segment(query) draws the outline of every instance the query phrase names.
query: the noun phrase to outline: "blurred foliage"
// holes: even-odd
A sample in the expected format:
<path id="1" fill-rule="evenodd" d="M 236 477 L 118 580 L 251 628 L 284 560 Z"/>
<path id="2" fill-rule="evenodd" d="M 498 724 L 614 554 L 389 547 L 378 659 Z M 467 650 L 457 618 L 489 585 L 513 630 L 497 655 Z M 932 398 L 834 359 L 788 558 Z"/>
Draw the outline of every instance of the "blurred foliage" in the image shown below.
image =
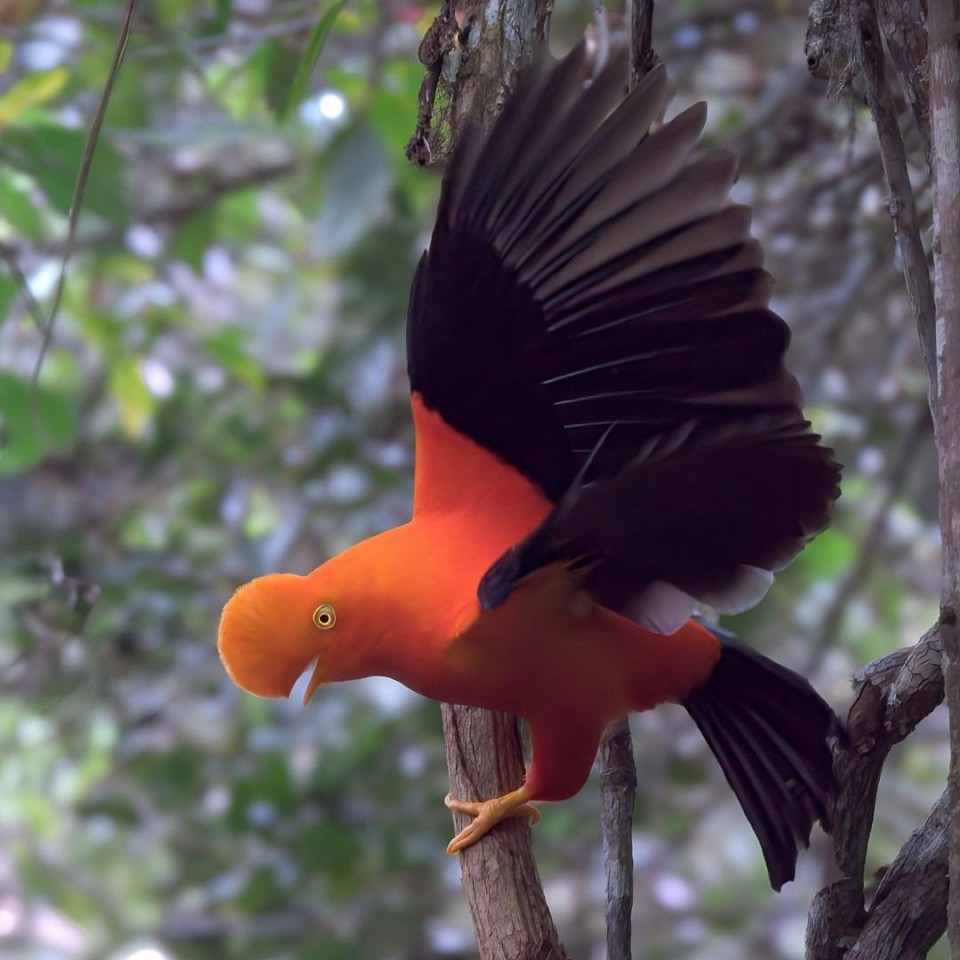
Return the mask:
<path id="1" fill-rule="evenodd" d="M 420 72 L 415 51 L 435 6 L 399 0 L 340 3 L 159 0 L 142 3 L 93 166 L 60 314 L 37 383 L 33 382 L 88 126 L 108 70 L 123 10 L 101 0 L 0 4 L 0 544 L 0 953 L 11 958 L 358 960 L 473 956 L 455 865 L 442 853 L 451 825 L 440 803 L 446 784 L 437 708 L 382 680 L 329 689 L 307 709 L 242 696 L 226 680 L 213 649 L 219 607 L 237 583 L 273 569 L 307 570 L 334 551 L 406 517 L 413 464 L 402 345 L 407 286 L 429 228 L 438 178 L 406 166 L 402 149 L 413 127 Z M 711 103 L 710 137 L 744 154 L 740 196 L 753 204 L 814 417 L 848 467 L 835 527 L 803 553 L 762 606 L 728 624 L 746 638 L 809 674 L 841 706 L 853 668 L 918 636 L 936 615 L 937 551 L 932 463 L 915 335 L 895 267 L 872 131 L 858 103 L 827 103 L 802 64 L 803 4 L 734 7 L 721 0 L 695 0 L 663 12 L 654 39 L 678 87 L 677 106 L 705 96 Z M 638 959 L 801 956 L 804 906 L 828 868 L 821 843 L 783 896 L 770 895 L 755 842 L 683 711 L 665 709 L 635 720 L 642 779 L 636 838 Z M 599 957 L 602 891 L 595 784 L 546 813 L 535 842 L 548 894 L 571 952 Z M 946 750 L 942 720 L 934 716 L 889 765 L 873 856 L 881 867 L 941 790 Z M 553 41 L 559 51 L 575 43 L 591 5 L 557 2 Z"/>

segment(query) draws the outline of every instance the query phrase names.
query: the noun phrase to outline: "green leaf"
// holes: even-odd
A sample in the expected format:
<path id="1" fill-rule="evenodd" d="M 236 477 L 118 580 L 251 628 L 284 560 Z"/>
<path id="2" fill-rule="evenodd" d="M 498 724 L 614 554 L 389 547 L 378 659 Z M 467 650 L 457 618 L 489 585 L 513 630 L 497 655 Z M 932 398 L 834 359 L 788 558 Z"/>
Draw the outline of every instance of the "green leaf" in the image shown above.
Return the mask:
<path id="1" fill-rule="evenodd" d="M 0 328 L 3 324 L 3 319 L 9 316 L 10 309 L 20 291 L 20 284 L 16 279 L 4 271 L 4 265 L 0 262 Z"/>
<path id="2" fill-rule="evenodd" d="M 290 890 L 278 884 L 275 871 L 261 866 L 252 873 L 245 888 L 236 898 L 234 905 L 255 916 L 261 915 L 271 911 L 281 910 L 290 900 Z"/>
<path id="3" fill-rule="evenodd" d="M 252 539 L 256 539 L 267 536 L 278 524 L 280 519 L 277 506 L 267 490 L 261 486 L 254 486 L 250 493 L 247 515 L 244 524 L 244 533 Z"/>
<path id="4" fill-rule="evenodd" d="M 796 561 L 797 568 L 813 579 L 833 579 L 848 569 L 856 556 L 856 545 L 850 537 L 834 527 L 823 532 L 807 545 Z"/>
<path id="5" fill-rule="evenodd" d="M 331 29 L 337 17 L 346 4 L 346 0 L 337 0 L 321 17 L 311 34 L 303 54 L 300 59 L 285 103 L 278 113 L 277 118 L 280 122 L 285 122 L 307 94 L 312 74 Z"/>
<path id="6" fill-rule="evenodd" d="M 44 190 L 52 206 L 63 213 L 68 213 L 72 205 L 74 188 L 83 157 L 87 136 L 86 132 L 48 124 L 36 124 L 29 127 L 12 126 L 5 131 L 0 145 L 0 158 L 34 178 Z M 101 140 L 97 146 L 85 193 L 85 206 L 114 223 L 126 222 L 127 210 L 122 197 L 122 179 L 123 163 L 120 155 L 108 142 Z"/>
<path id="7" fill-rule="evenodd" d="M 189 218 L 179 228 L 170 253 L 173 258 L 181 260 L 197 271 L 201 270 L 206 252 L 219 236 L 217 226 L 218 220 L 217 211 L 211 208 L 200 211 Z"/>
<path id="8" fill-rule="evenodd" d="M 265 100 L 275 119 L 279 119 L 285 108 L 291 85 L 296 75 L 297 63 L 289 44 L 282 40 L 274 39 L 263 45 L 253 59 L 252 69 L 259 78 Z"/>
<path id="9" fill-rule="evenodd" d="M 224 329 L 203 340 L 204 346 L 210 355 L 232 376 L 244 382 L 254 389 L 263 389 L 265 382 L 265 377 L 259 365 L 249 354 L 246 347 L 247 335 L 242 329 L 233 327 Z"/>
<path id="10" fill-rule="evenodd" d="M 69 73 L 66 68 L 60 67 L 52 70 L 27 74 L 11 86 L 7 90 L 0 98 L 0 126 L 7 126 L 22 116 L 26 111 L 49 101 L 64 89 L 69 78 Z"/>
<path id="11" fill-rule="evenodd" d="M 0 475 L 7 475 L 25 471 L 37 463 L 49 452 L 65 448 L 71 444 L 77 432 L 77 421 L 74 401 L 65 395 L 43 387 L 38 387 L 35 394 L 28 382 L 8 373 L 0 373 Z"/>
<path id="12" fill-rule="evenodd" d="M 117 358 L 110 371 L 110 387 L 118 407 L 122 427 L 127 436 L 134 438 L 142 436 L 150 420 L 155 407 L 155 401 L 143 382 L 138 358 Z"/>
<path id="13" fill-rule="evenodd" d="M 258 803 L 268 804 L 271 816 L 281 817 L 293 814 L 297 805 L 296 792 L 286 756 L 282 751 L 273 751 L 262 756 L 257 769 L 249 776 L 237 778 L 233 784 L 230 808 L 227 813 L 227 821 L 232 829 L 244 831 L 250 827 L 249 816 L 251 805 Z"/>
<path id="14" fill-rule="evenodd" d="M 23 238 L 33 240 L 41 238 L 44 233 L 43 217 L 35 203 L 15 180 L 20 178 L 20 174 L 0 179 L 0 219 L 6 222 L 11 232 Z"/>
<path id="15" fill-rule="evenodd" d="M 230 23 L 233 10 L 232 0 L 213 0 L 214 11 L 213 15 L 205 19 L 202 23 L 200 33 L 203 36 L 213 37 L 225 33 Z"/>

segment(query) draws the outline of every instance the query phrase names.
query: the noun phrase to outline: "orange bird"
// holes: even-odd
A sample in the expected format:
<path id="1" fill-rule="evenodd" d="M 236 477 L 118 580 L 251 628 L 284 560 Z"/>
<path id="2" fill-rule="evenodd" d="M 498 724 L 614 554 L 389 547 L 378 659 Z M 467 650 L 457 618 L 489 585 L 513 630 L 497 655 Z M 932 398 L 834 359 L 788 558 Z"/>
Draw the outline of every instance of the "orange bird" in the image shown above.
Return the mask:
<path id="1" fill-rule="evenodd" d="M 719 637 L 690 617 L 701 603 L 732 614 L 758 603 L 778 571 L 824 526 L 838 490 L 839 468 L 801 414 L 799 386 L 782 364 L 789 329 L 768 307 L 771 284 L 745 208 L 728 201 L 737 163 L 729 153 L 696 149 L 706 110 L 698 104 L 650 133 L 665 101 L 665 75 L 655 69 L 623 100 L 624 61 L 614 61 L 588 86 L 585 52 L 580 47 L 563 60 L 528 68 L 491 132 L 473 131 L 462 140 L 445 177 L 434 232 L 414 278 L 406 334 L 416 443 L 413 519 L 358 544 L 305 575 L 270 574 L 239 587 L 222 612 L 218 650 L 235 683 L 258 696 L 287 697 L 296 679 L 315 661 L 305 700 L 322 684 L 374 675 L 391 677 L 429 698 L 511 712 L 529 725 L 533 755 L 522 787 L 481 803 L 446 802 L 476 817 L 448 846 L 452 854 L 475 842 L 506 816 L 537 813 L 531 802 L 565 800 L 583 787 L 605 726 L 624 714 L 673 700 L 686 707 L 710 744 L 759 839 L 774 888 L 793 878 L 798 849 L 816 819 L 828 822 L 834 787 L 828 740 L 838 721 L 806 681 L 762 656 Z"/>

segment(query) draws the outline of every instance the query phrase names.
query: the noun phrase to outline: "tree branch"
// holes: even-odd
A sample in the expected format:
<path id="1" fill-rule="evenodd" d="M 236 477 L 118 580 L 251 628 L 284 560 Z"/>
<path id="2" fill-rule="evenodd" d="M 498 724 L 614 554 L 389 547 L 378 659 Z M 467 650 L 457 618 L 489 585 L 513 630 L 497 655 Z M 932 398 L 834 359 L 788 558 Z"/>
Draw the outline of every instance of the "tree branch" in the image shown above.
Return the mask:
<path id="1" fill-rule="evenodd" d="M 499 113 L 517 72 L 546 41 L 553 0 L 464 0 L 454 6 L 445 0 L 438 15 L 425 36 L 420 48 L 420 59 L 428 69 L 420 89 L 417 125 L 406 149 L 408 159 L 419 165 L 446 161 L 466 129 L 472 126 L 487 127 Z"/>
<path id="2" fill-rule="evenodd" d="M 894 937 L 900 917 L 895 905 L 903 903 L 899 893 L 882 912 L 879 896 L 869 911 L 865 909 L 864 878 L 867 844 L 872 826 L 877 787 L 884 762 L 892 746 L 905 738 L 942 700 L 944 695 L 939 626 L 928 631 L 914 647 L 896 651 L 866 667 L 853 681 L 856 696 L 847 718 L 848 742 L 836 745 L 834 758 L 835 772 L 840 786 L 832 832 L 840 878 L 819 891 L 812 905 L 807 928 L 806 960 L 840 960 L 848 949 L 858 949 L 861 960 L 882 956 L 865 952 L 858 943 L 884 943 Z M 924 913 L 934 919 L 913 931 L 911 945 L 918 949 L 926 942 L 915 938 L 925 931 L 928 936 L 936 931 L 936 916 L 945 917 L 946 899 L 936 900 L 937 886 L 933 879 L 938 862 L 934 856 L 925 868 L 929 873 Z M 905 863 L 911 850 L 921 849 L 936 831 L 936 819 L 932 814 L 923 830 L 929 831 L 908 850 L 906 845 L 897 860 L 901 874 L 912 868 Z M 908 954 L 888 953 L 889 960 L 900 960 Z M 928 951 L 936 937 L 923 947 Z"/>
<path id="3" fill-rule="evenodd" d="M 606 730 L 600 749 L 600 769 L 601 823 L 606 885 L 606 926 L 607 960 L 631 960 L 631 916 L 633 901 L 633 860 L 632 839 L 633 811 L 637 786 L 637 774 L 628 720 L 624 718 Z"/>
<path id="4" fill-rule="evenodd" d="M 951 754 L 948 781 L 950 796 L 949 864 L 951 877 L 960 878 L 960 637 L 957 620 L 960 609 L 960 47 L 958 41 L 958 5 L 956 0 L 930 0 L 928 12 L 931 128 L 934 192 L 934 271 L 936 286 L 935 371 L 940 398 L 934 413 L 940 484 L 939 503 L 942 552 L 941 607 L 940 624 L 947 700 L 949 709 Z M 953 957 L 960 956 L 960 883 L 951 890 L 948 926 Z"/>
<path id="5" fill-rule="evenodd" d="M 567 960 L 547 906 L 531 848 L 531 830 L 526 818 L 508 818 L 479 842 L 460 853 L 462 883 L 475 928 L 481 960 Z M 480 800 L 499 795 L 520 786 L 525 772 L 517 719 L 509 715 L 461 706 L 443 705 L 442 710 L 445 744 L 452 793 L 457 799 Z M 458 831 L 467 825 L 469 817 L 454 812 L 454 826 Z"/>
<path id="6" fill-rule="evenodd" d="M 634 892 L 633 876 L 634 866 L 632 843 L 634 806 L 637 787 L 637 774 L 629 723 L 626 717 L 606 730 L 599 752 L 601 812 L 601 829 L 606 881 L 605 898 L 607 960 L 630 960 L 632 953 L 632 911 Z M 653 0 L 631 0 L 630 58 L 630 86 L 634 86 L 660 62 L 652 46 Z"/>
<path id="7" fill-rule="evenodd" d="M 930 147 L 930 128 L 928 79 L 926 65 L 927 39 L 924 27 L 926 4 L 921 0 L 877 0 L 877 11 L 880 24 L 891 60 L 896 68 L 901 81 L 901 88 L 911 108 L 928 164 L 931 162 Z"/>
<path id="8" fill-rule="evenodd" d="M 902 263 L 908 297 L 918 329 L 922 353 L 926 367 L 931 408 L 935 410 L 938 402 L 938 386 L 935 366 L 937 347 L 936 343 L 934 295 L 921 238 L 915 200 L 910 182 L 903 142 L 891 93 L 886 78 L 883 46 L 873 0 L 855 0 L 852 6 L 854 60 L 862 69 L 868 103 L 876 126 L 882 161 L 889 192 L 887 202 Z"/>
<path id="9" fill-rule="evenodd" d="M 944 792 L 921 827 L 914 831 L 884 875 L 870 909 L 870 921 L 843 960 L 925 960 L 930 948 L 942 935 L 946 926 L 946 905 L 948 889 L 947 860 L 948 793 Z"/>

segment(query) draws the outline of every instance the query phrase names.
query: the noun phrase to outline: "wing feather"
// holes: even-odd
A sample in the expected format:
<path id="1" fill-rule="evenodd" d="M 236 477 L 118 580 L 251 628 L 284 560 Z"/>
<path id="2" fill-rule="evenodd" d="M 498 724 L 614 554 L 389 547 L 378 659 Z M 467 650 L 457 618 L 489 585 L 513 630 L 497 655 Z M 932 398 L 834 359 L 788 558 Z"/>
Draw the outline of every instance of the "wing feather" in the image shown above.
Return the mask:
<path id="1" fill-rule="evenodd" d="M 782 363 L 790 331 L 769 306 L 772 282 L 762 267 L 762 250 L 750 233 L 750 211 L 728 201 L 737 166 L 731 153 L 697 150 L 706 110 L 698 104 L 650 133 L 650 125 L 663 111 L 666 84 L 662 69 L 653 71 L 624 99 L 622 56 L 588 85 L 582 48 L 562 61 L 528 69 L 491 132 L 465 136 L 448 170 L 431 245 L 416 274 L 408 319 L 408 361 L 412 388 L 454 428 L 484 445 L 539 485 L 557 506 L 544 522 L 491 567 L 479 590 L 487 607 L 502 602 L 525 577 L 546 563 L 565 562 L 602 603 L 645 616 L 650 623 L 672 624 L 686 606 L 708 600 L 723 609 L 740 609 L 759 598 L 775 572 L 827 523 L 840 471 L 801 413 L 799 388 Z"/>

